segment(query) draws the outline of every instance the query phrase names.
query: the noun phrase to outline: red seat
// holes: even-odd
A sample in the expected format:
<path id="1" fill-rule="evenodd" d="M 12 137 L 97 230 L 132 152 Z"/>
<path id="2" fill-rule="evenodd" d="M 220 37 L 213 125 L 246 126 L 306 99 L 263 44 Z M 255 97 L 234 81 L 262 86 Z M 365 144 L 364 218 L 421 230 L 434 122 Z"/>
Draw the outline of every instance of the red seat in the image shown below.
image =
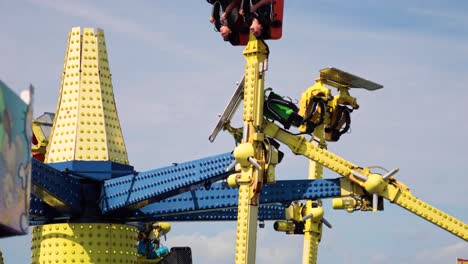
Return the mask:
<path id="1" fill-rule="evenodd" d="M 272 20 L 270 23 L 270 37 L 265 39 L 280 39 L 282 36 L 283 17 L 284 5 L 284 0 L 274 0 L 272 6 L 272 14 L 271 16 Z M 240 46 L 240 45 L 244 46 L 248 43 L 249 37 L 249 32 L 244 30 L 242 31 L 243 30 L 239 31 L 239 42 L 236 46 Z M 239 27 L 249 27 L 244 22 L 241 26 L 240 24 Z"/>

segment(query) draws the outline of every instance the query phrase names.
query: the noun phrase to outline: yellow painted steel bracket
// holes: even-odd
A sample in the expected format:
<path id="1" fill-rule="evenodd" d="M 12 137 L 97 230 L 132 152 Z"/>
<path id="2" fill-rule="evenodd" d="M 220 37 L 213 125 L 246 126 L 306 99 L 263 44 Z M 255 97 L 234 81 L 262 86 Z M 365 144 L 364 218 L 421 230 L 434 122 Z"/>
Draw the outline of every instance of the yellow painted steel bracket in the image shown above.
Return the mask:
<path id="1" fill-rule="evenodd" d="M 287 234 L 300 234 L 304 235 L 302 264 L 313 264 L 317 263 L 317 255 L 319 243 L 322 235 L 322 227 L 325 220 L 323 217 L 324 211 L 320 203 L 313 205 L 316 201 L 309 200 L 306 204 L 301 203 L 297 204 L 293 204 L 285 209 L 285 220 L 277 221 L 274 224 L 274 229 L 280 232 L 284 232 Z M 328 221 L 326 225 L 330 226 Z"/>
<path id="2" fill-rule="evenodd" d="M 37 143 L 36 145 L 32 145 L 31 149 L 33 153 L 34 152 L 37 152 L 42 154 L 45 155 L 47 146 L 48 144 L 48 140 L 45 136 L 40 126 L 42 123 L 34 120 L 32 124 L 32 130 L 35 137 L 36 137 Z"/>
<path id="3" fill-rule="evenodd" d="M 342 191 L 342 195 L 361 195 L 365 193 L 376 194 L 392 202 L 397 204 L 405 209 L 467 241 L 468 241 L 468 225 L 461 221 L 428 204 L 413 196 L 407 187 L 402 183 L 390 177 L 385 180 L 380 174 L 372 174 L 368 170 L 361 168 L 331 152 L 320 148 L 307 141 L 303 136 L 295 136 L 283 130 L 276 125 L 266 121 L 264 134 L 276 139 L 289 147 L 295 154 L 305 156 L 312 160 L 320 163 L 335 172 L 345 177 L 350 181 L 349 188 L 347 191 Z M 362 189 L 356 187 L 355 185 L 359 185 Z"/>
<path id="4" fill-rule="evenodd" d="M 321 79 L 317 79 L 315 84 L 310 87 L 303 93 L 301 97 L 299 111 L 299 115 L 305 118 L 309 117 L 312 113 L 313 103 L 311 102 L 315 99 L 320 99 L 324 101 L 324 102 L 328 102 L 331 98 L 330 89 L 326 87 Z M 307 132 L 307 126 L 304 122 L 299 128 L 299 132 Z M 318 115 L 324 114 L 326 120 L 329 116 L 324 113 L 317 112 Z M 317 121 L 318 117 L 313 115 L 311 118 Z M 323 130 L 323 126 L 319 129 Z M 323 110 L 328 111 L 327 108 Z M 326 124 L 327 122 L 325 119 L 324 121 Z M 313 132 L 316 133 L 317 130 L 317 129 Z"/>

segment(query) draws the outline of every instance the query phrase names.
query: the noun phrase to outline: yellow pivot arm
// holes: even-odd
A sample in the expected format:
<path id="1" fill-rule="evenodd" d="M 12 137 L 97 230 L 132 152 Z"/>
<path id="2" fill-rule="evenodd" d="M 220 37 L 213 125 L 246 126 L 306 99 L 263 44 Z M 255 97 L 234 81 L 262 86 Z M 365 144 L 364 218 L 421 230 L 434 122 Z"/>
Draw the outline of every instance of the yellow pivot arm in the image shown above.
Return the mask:
<path id="1" fill-rule="evenodd" d="M 292 151 L 296 154 L 305 156 L 312 160 L 320 163 L 331 170 L 349 179 L 354 185 L 358 185 L 364 189 L 367 193 L 383 197 L 392 202 L 397 204 L 407 210 L 467 241 L 468 241 L 468 225 L 457 219 L 423 202 L 412 195 L 408 188 L 403 184 L 394 179 L 390 176 L 386 178 L 378 174 L 372 174 L 367 170 L 361 168 L 331 152 L 313 145 L 301 136 L 295 136 L 281 129 L 276 125 L 267 121 L 264 129 L 265 134 L 289 146 Z"/>

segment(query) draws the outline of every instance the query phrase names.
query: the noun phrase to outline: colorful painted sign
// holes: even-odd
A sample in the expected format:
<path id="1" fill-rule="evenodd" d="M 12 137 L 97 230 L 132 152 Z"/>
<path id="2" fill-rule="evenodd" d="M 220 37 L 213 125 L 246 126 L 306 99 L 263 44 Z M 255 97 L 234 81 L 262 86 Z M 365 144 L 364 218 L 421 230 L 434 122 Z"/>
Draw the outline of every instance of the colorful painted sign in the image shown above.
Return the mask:
<path id="1" fill-rule="evenodd" d="M 29 206 L 31 166 L 31 150 L 30 146 L 31 138 L 32 110 L 31 103 L 27 104 L 4 83 L 0 80 L 0 237 L 23 234 L 27 233 L 29 222 L 28 216 Z M 32 87 L 30 91 L 25 93 L 26 100 L 30 101 L 29 97 L 32 93 Z"/>

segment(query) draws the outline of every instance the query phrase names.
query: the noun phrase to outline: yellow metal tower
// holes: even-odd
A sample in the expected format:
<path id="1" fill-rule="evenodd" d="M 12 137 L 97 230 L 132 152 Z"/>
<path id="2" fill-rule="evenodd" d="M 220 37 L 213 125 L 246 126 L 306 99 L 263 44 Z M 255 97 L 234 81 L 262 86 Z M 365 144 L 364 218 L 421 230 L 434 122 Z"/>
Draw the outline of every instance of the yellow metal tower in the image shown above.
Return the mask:
<path id="1" fill-rule="evenodd" d="M 80 173 L 79 168 L 101 170 L 110 174 L 102 177 L 112 177 L 112 170 L 113 166 L 129 168 L 127 154 L 116 109 L 103 30 L 97 29 L 76 27 L 69 33 L 58 102 L 53 125 L 45 158 L 45 163 L 58 167 L 62 166 Z M 32 264 L 67 263 L 137 263 L 136 241 L 138 232 L 137 228 L 120 223 L 96 223 L 94 218 L 86 218 L 86 212 L 82 212 L 84 220 L 77 219 L 77 223 L 57 223 L 34 227 L 32 234 Z M 83 171 L 81 177 L 88 177 Z M 99 177 L 92 174 L 89 178 Z M 80 162 L 76 167 L 76 162 Z"/>
<path id="2" fill-rule="evenodd" d="M 244 128 L 242 142 L 233 152 L 237 162 L 241 165 L 241 172 L 237 178 L 237 183 L 239 187 L 235 262 L 237 264 L 255 263 L 257 225 L 259 197 L 264 182 L 265 160 L 265 154 L 263 128 L 264 75 L 268 53 L 268 49 L 264 42 L 255 38 L 251 33 L 250 39 L 243 53 L 246 59 L 244 91 L 244 107 L 243 116 Z"/>
<path id="3" fill-rule="evenodd" d="M 317 208 L 323 211 L 319 202 L 315 200 L 311 200 L 306 202 L 305 208 L 303 215 L 306 216 L 310 215 L 313 216 L 305 220 L 304 230 L 303 249 L 303 253 L 302 264 L 313 264 L 317 263 L 318 246 L 321 239 L 322 233 L 322 228 L 323 224 L 321 222 L 323 215 L 314 215 L 314 210 L 317 211 Z M 308 179 L 321 179 L 323 176 L 323 165 L 319 163 L 309 159 L 309 166 Z M 326 143 L 324 139 L 323 131 L 324 127 L 322 123 L 318 128 L 314 130 L 314 136 L 319 140 L 318 145 L 319 147 L 326 148 Z M 314 202 L 317 207 L 313 208 Z"/>
<path id="4" fill-rule="evenodd" d="M 55 163 L 71 161 L 110 161 L 128 165 L 127 154 L 116 109 L 103 30 L 101 29 L 83 28 L 75 27 L 69 33 L 58 102 L 55 114 L 55 121 L 53 126 L 45 159 L 45 163 Z"/>

